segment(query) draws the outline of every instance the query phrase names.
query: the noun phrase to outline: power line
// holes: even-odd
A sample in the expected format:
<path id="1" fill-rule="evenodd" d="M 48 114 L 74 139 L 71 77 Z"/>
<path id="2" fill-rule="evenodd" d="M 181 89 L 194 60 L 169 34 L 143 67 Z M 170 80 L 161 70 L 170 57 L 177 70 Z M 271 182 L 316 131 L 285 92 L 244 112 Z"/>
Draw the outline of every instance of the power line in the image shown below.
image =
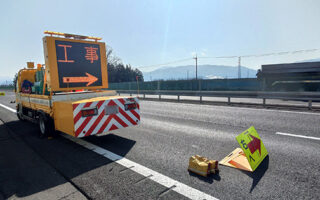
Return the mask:
<path id="1" fill-rule="evenodd" d="M 279 55 L 293 54 L 302 53 L 308 53 L 316 51 L 319 51 L 320 49 L 302 49 L 304 50 L 287 51 L 270 53 L 262 54 L 254 54 L 246 55 L 222 56 L 204 57 L 197 57 L 197 59 L 213 59 L 211 58 L 218 59 L 224 59 L 237 58 L 242 57 L 240 58 L 258 57 L 274 56 Z M 139 67 L 137 67 L 141 69 L 144 68 L 151 68 L 167 65 L 178 63 L 186 61 L 190 61 L 194 59 L 195 58 L 184 58 L 186 59 L 182 59 L 169 62 L 165 63 L 152 65 Z"/>
<path id="2" fill-rule="evenodd" d="M 303 49 L 305 50 L 301 50 L 289 51 L 279 52 L 263 54 L 254 54 L 248 55 L 232 56 L 224 56 L 208 57 L 197 57 L 200 58 L 234 58 L 243 57 L 241 58 L 246 57 L 261 57 L 268 56 L 281 55 L 290 54 L 303 53 L 307 53 L 317 51 L 319 51 L 320 49 Z"/>

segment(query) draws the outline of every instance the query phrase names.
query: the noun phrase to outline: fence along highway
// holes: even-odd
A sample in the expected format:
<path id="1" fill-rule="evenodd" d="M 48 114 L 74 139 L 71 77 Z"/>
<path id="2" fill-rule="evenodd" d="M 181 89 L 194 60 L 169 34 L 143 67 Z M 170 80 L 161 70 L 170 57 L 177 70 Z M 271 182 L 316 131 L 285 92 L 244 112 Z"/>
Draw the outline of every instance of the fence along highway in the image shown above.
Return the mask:
<path id="1" fill-rule="evenodd" d="M 187 186 L 217 199 L 243 199 L 272 198 L 276 199 L 293 198 L 320 199 L 320 194 L 320 171 L 319 166 L 320 156 L 319 152 L 320 141 L 313 138 L 320 138 L 320 113 L 297 112 L 233 107 L 166 102 L 145 101 L 141 100 L 141 125 L 130 129 L 123 129 L 104 135 L 86 138 L 84 141 L 120 156 L 149 169 Z M 38 129 L 36 125 L 18 121 L 15 114 L 5 107 L 15 109 L 14 105 L 9 102 L 15 99 L 13 93 L 7 92 L 5 96 L 0 98 L 0 118 L 4 125 L 20 138 L 38 155 L 90 199 L 122 199 L 126 198 L 145 199 L 185 199 L 185 196 L 174 190 L 175 187 L 166 187 L 153 180 L 151 176 L 143 176 L 129 166 L 125 167 L 93 151 L 63 137 L 58 136 L 50 140 L 38 138 Z M 238 145 L 234 137 L 252 125 L 255 126 L 270 155 L 253 174 L 235 169 L 221 166 L 219 175 L 207 178 L 196 176 L 187 172 L 188 160 L 191 155 L 198 154 L 212 159 L 221 160 Z M 29 188 L 19 184 L 15 187 L 6 186 L 6 180 L 1 180 L 0 191 L 5 198 L 9 198 L 8 194 L 18 194 L 22 197 L 27 197 L 35 193 L 52 189 L 58 185 L 48 185 L 36 190 L 20 192 Z"/>

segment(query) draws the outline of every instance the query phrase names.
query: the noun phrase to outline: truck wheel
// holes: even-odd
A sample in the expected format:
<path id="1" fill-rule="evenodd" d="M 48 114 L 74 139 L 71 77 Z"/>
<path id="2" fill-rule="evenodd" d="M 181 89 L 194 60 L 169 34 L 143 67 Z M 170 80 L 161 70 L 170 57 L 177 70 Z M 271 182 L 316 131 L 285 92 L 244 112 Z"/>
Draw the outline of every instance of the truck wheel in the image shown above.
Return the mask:
<path id="1" fill-rule="evenodd" d="M 39 123 L 40 133 L 40 137 L 50 136 L 54 134 L 55 130 L 54 129 L 54 124 L 52 119 L 46 115 L 42 113 L 40 113 L 39 116 Z"/>
<path id="2" fill-rule="evenodd" d="M 25 119 L 23 117 L 22 110 L 22 106 L 19 104 L 17 108 L 17 113 L 16 111 L 17 116 L 20 121 L 25 121 Z"/>

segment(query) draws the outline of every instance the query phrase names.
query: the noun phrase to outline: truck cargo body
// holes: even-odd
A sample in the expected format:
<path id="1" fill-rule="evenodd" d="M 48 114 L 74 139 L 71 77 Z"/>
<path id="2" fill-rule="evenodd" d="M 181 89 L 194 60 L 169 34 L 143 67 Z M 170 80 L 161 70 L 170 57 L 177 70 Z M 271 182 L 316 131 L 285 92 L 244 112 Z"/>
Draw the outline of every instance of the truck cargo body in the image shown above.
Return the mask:
<path id="1" fill-rule="evenodd" d="M 35 118 L 37 114 L 32 113 L 41 111 L 51 116 L 54 121 L 54 126 L 55 130 L 63 132 L 76 137 L 83 137 L 107 132 L 121 128 L 137 125 L 140 123 L 139 99 L 135 97 L 126 97 L 114 96 L 117 94 L 113 91 L 102 91 L 104 92 L 74 93 L 68 93 L 57 95 L 51 97 L 44 95 L 39 95 L 18 93 L 16 97 L 17 104 L 23 105 L 24 111 L 24 115 L 28 116 L 31 118 Z"/>

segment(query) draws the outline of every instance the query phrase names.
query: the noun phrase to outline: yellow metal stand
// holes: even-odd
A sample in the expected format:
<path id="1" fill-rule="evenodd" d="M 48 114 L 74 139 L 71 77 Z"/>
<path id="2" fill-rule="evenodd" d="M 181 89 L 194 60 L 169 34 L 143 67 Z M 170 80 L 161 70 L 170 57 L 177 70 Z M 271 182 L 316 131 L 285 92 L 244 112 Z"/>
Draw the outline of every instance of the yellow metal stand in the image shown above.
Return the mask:
<path id="1" fill-rule="evenodd" d="M 189 171 L 193 172 L 199 175 L 207 177 L 208 175 L 212 173 L 214 174 L 219 171 L 218 166 L 218 161 L 214 160 L 210 160 L 204 157 L 198 156 L 200 155 L 197 155 L 190 157 L 188 170 Z"/>

